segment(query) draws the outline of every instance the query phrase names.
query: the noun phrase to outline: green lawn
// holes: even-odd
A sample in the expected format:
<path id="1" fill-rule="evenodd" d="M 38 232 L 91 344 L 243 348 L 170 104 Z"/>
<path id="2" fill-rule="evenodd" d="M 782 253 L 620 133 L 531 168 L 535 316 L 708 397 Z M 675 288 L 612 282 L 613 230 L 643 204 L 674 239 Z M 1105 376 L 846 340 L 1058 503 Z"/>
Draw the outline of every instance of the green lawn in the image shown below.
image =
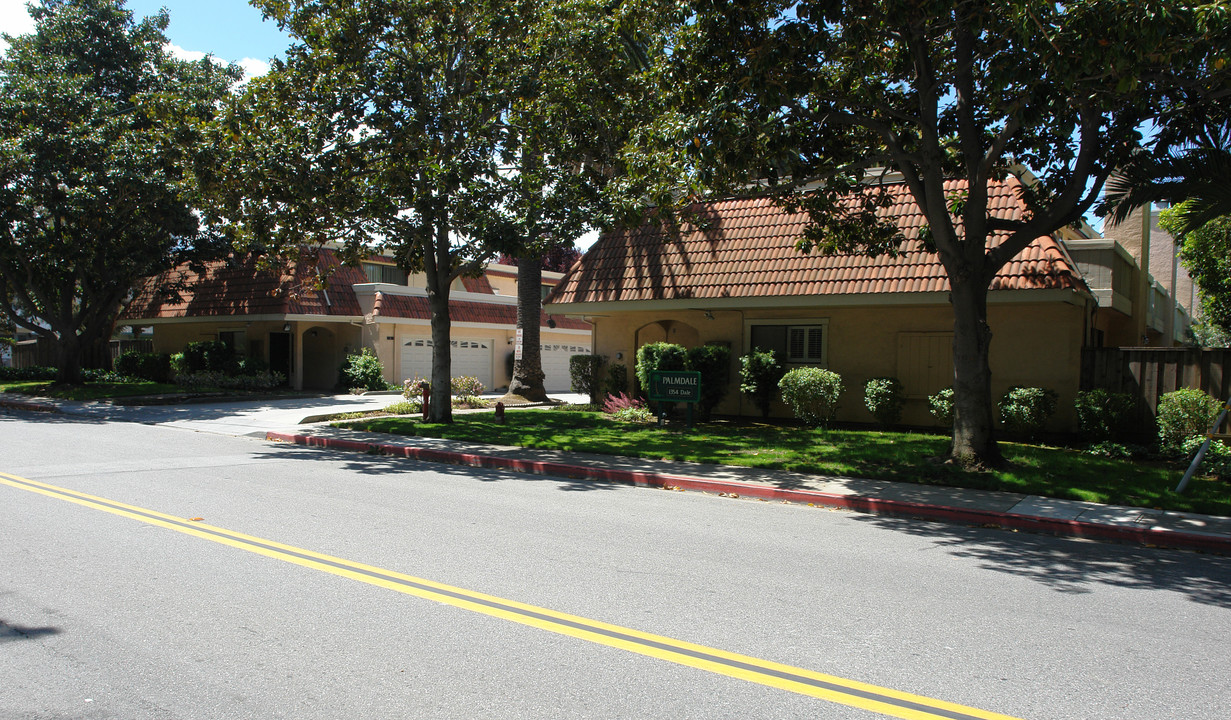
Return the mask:
<path id="1" fill-rule="evenodd" d="M 799 472 L 1017 492 L 1069 499 L 1231 516 L 1231 484 L 1214 478 L 1196 478 L 1183 497 L 1172 492 L 1184 468 L 1161 463 L 1106 459 L 1069 449 L 1011 443 L 1001 443 L 1010 466 L 994 472 L 973 472 L 930 461 L 947 450 L 948 438 L 929 434 L 844 430 L 826 430 L 757 422 L 720 422 L 702 425 L 692 430 L 622 423 L 596 412 L 521 411 L 508 413 L 507 425 L 495 425 L 490 414 L 458 414 L 453 424 L 428 424 L 406 417 L 366 419 L 344 425 L 371 431 L 491 443 L 651 458 L 790 470 Z"/>

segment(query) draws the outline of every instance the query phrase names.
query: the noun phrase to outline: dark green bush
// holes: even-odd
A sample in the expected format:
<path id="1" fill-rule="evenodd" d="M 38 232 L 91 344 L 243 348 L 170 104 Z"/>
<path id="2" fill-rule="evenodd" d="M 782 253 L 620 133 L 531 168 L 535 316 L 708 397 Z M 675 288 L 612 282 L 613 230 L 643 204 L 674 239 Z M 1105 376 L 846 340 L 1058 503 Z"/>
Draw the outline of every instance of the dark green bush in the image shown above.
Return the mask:
<path id="1" fill-rule="evenodd" d="M 171 375 L 171 367 L 170 356 L 166 354 L 131 351 L 126 351 L 117 357 L 114 363 L 114 371 L 122 376 L 147 380 L 159 383 L 169 382 Z"/>
<path id="2" fill-rule="evenodd" d="M 1009 389 L 1001 399 L 998 407 L 1001 414 L 1002 423 L 1009 431 L 1020 433 L 1028 437 L 1034 437 L 1043 427 L 1050 416 L 1055 412 L 1058 396 L 1055 392 L 1049 389 L 1034 387 L 1014 387 Z"/>
<path id="3" fill-rule="evenodd" d="M 1074 403 L 1079 427 L 1084 435 L 1094 442 L 1111 441 L 1123 434 L 1132 418 L 1136 400 L 1129 393 L 1115 393 L 1102 389 L 1077 392 Z"/>
<path id="4" fill-rule="evenodd" d="M 638 349 L 635 372 L 640 386 L 644 389 L 650 386 L 649 378 L 652 371 L 678 371 L 687 370 L 687 350 L 679 345 L 663 342 L 647 344 Z"/>
<path id="5" fill-rule="evenodd" d="M 882 426 L 889 427 L 898 423 L 901 417 L 905 396 L 903 385 L 896 377 L 871 378 L 865 385 L 865 405 L 875 418 Z"/>
<path id="6" fill-rule="evenodd" d="M 188 343 L 183 353 L 183 366 L 181 372 L 189 374 L 214 373 L 221 373 L 227 375 L 234 375 L 238 373 L 238 359 L 234 350 L 227 344 L 220 341 L 201 341 Z"/>
<path id="7" fill-rule="evenodd" d="M 839 374 L 830 370 L 814 367 L 800 367 L 785 373 L 778 384 L 784 401 L 791 406 L 796 417 L 810 425 L 826 425 L 834 419 L 838 406 L 838 402 L 842 389 L 842 382 Z"/>
<path id="8" fill-rule="evenodd" d="M 606 359 L 603 355 L 591 354 L 578 354 L 570 357 L 569 365 L 571 384 L 571 388 L 574 392 L 588 394 L 591 404 L 597 404 L 602 378 L 602 372 Z"/>
<path id="9" fill-rule="evenodd" d="M 628 388 L 628 371 L 627 366 L 621 363 L 614 363 L 608 367 L 607 373 L 607 377 L 604 384 L 604 396 L 616 395 L 627 392 Z"/>
<path id="10" fill-rule="evenodd" d="M 775 351 L 754 351 L 749 354 L 741 357 L 740 384 L 741 392 L 750 395 L 762 413 L 762 417 L 768 417 L 772 400 L 779 390 L 779 383 L 786 372 Z"/>
<path id="11" fill-rule="evenodd" d="M 1219 401 L 1202 391 L 1191 388 L 1184 388 L 1163 395 L 1158 404 L 1156 416 L 1158 425 L 1160 451 L 1167 454 L 1177 454 L 1183 451 L 1185 441 L 1194 436 L 1204 435 L 1210 428 L 1220 411 Z"/>
<path id="12" fill-rule="evenodd" d="M 954 392 L 952 388 L 945 388 L 928 397 L 929 411 L 937 420 L 942 426 L 951 427 L 953 422 L 953 398 Z"/>
<path id="13" fill-rule="evenodd" d="M 0 381 L 16 382 L 47 381 L 55 380 L 57 376 L 57 369 L 49 367 L 30 366 L 21 368 L 7 367 L 0 367 Z"/>
<path id="14" fill-rule="evenodd" d="M 360 353 L 348 355 L 340 370 L 340 379 L 339 384 L 346 389 L 360 389 L 378 391 L 387 389 L 388 385 L 384 379 L 382 364 L 369 347 L 364 347 Z"/>
<path id="15" fill-rule="evenodd" d="M 708 344 L 689 349 L 686 354 L 687 369 L 701 373 L 701 397 L 696 407 L 701 419 L 709 419 L 713 409 L 723 400 L 727 392 L 729 381 L 730 350 L 725 346 Z"/>

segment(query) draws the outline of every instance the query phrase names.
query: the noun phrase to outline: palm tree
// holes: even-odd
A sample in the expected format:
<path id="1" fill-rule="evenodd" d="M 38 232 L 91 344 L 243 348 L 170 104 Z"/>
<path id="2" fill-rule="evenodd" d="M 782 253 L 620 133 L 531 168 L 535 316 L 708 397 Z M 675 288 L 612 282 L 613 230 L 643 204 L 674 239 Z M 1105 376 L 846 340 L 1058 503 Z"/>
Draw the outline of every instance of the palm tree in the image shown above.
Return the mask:
<path id="1" fill-rule="evenodd" d="M 1142 151 L 1136 160 L 1123 168 L 1108 181 L 1105 205 L 1110 211 L 1108 218 L 1112 224 L 1119 223 L 1135 210 L 1155 202 L 1166 202 L 1177 206 L 1177 231 L 1182 235 L 1201 227 L 1213 219 L 1231 214 L 1231 121 L 1206 132 L 1200 140 L 1185 147 L 1171 149 L 1161 156 Z"/>

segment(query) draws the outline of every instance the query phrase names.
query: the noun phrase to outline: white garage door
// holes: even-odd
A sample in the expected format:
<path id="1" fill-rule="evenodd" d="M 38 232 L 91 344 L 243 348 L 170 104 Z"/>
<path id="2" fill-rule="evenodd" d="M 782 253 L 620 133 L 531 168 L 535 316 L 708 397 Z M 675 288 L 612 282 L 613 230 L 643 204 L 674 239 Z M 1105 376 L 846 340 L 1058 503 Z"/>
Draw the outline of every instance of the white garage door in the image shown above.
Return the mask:
<path id="1" fill-rule="evenodd" d="M 492 389 L 492 359 L 494 343 L 491 339 L 475 339 L 459 338 L 451 341 L 451 377 L 471 376 L 476 377 L 488 391 Z M 404 343 L 401 364 L 401 380 L 418 377 L 430 380 L 433 342 L 430 338 L 413 338 Z"/>
<path id="2" fill-rule="evenodd" d="M 573 355 L 590 354 L 591 348 L 587 345 L 552 343 L 542 343 L 541 348 L 542 367 L 545 375 L 544 385 L 547 392 L 571 392 L 571 382 L 569 366 L 570 359 Z"/>

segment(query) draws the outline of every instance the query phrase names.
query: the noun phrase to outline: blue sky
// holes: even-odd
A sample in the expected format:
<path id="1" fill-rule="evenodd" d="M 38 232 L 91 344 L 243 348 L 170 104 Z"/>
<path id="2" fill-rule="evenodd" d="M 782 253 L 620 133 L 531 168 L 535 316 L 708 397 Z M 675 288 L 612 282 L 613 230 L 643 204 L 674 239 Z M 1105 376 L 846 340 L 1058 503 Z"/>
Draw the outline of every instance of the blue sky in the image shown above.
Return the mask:
<path id="1" fill-rule="evenodd" d="M 275 23 L 263 20 L 260 12 L 245 0 L 127 0 L 126 7 L 138 17 L 153 15 L 163 6 L 168 10 L 170 21 L 167 34 L 173 53 L 192 59 L 208 53 L 220 59 L 240 64 L 250 76 L 263 74 L 271 57 L 281 55 L 290 42 L 288 37 L 280 31 Z M 26 0 L 0 0 L 0 31 L 16 35 L 32 31 L 33 27 L 25 8 Z"/>

